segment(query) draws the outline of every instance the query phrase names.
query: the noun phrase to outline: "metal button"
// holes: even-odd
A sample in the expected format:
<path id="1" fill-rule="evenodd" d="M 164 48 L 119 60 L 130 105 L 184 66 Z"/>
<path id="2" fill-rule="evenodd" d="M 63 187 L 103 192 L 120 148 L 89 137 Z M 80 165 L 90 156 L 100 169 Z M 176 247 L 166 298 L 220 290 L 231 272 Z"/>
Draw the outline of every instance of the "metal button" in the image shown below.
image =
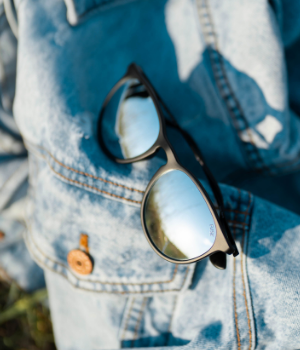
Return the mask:
<path id="1" fill-rule="evenodd" d="M 77 249 L 70 251 L 67 258 L 68 263 L 72 270 L 79 274 L 83 275 L 87 275 L 91 273 L 93 269 L 93 264 L 91 259 L 88 254 L 81 250 Z"/>

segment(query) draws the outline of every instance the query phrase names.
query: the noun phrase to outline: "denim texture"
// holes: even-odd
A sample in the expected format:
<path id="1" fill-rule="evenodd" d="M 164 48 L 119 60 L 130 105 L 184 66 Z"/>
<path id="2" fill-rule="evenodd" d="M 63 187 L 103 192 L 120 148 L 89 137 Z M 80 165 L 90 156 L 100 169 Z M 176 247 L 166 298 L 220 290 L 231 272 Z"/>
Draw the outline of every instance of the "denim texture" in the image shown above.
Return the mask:
<path id="1" fill-rule="evenodd" d="M 16 2 L 19 26 L 16 96 L 14 102 L 14 116 L 29 155 L 29 188 L 26 193 L 26 159 L 11 160 L 5 168 L 6 178 L 16 170 L 26 194 L 26 223 L 25 242 L 34 261 L 44 270 L 57 346 L 59 350 L 132 348 L 155 347 L 162 349 L 300 349 L 299 300 L 299 284 L 300 212 L 298 200 L 300 188 L 299 165 L 300 144 L 299 97 L 300 7 L 297 1 L 203 0 L 22 0 Z M 132 62 L 140 65 L 179 123 L 196 141 L 216 179 L 221 183 L 227 219 L 240 252 L 237 258 L 228 257 L 226 271 L 216 270 L 207 259 L 192 265 L 174 265 L 163 260 L 152 251 L 143 234 L 140 219 L 140 205 L 146 185 L 164 160 L 158 157 L 131 165 L 120 165 L 108 159 L 98 145 L 96 131 L 99 112 L 106 95 Z M 42 285 L 42 271 L 26 256 L 20 270 L 11 263 L 13 256 L 28 254 L 20 241 L 22 254 L 10 253 L 3 242 L 0 246 L 0 266 L 16 280 L 23 280 L 24 287 L 34 289 Z M 80 233 L 88 234 L 90 253 L 94 261 L 94 271 L 88 276 L 77 275 L 68 267 L 67 256 L 70 251 L 79 248 Z M 183 164 L 202 180 L 203 175 L 187 146 L 176 133 L 170 132 L 170 138 Z M 12 242 L 25 228 L 13 219 L 7 225 Z"/>
<path id="2" fill-rule="evenodd" d="M 26 229 L 24 212 L 27 200 L 28 176 L 28 165 L 27 154 L 18 129 L 12 116 L 12 108 L 15 91 L 17 46 L 17 42 L 10 29 L 5 16 L 2 2 L 1 0 L 0 5 L 0 102 L 0 232 L 0 278 L 9 282 L 17 282 L 18 286 L 28 291 L 43 287 L 45 283 L 43 271 L 31 258 L 25 246 L 23 238 L 23 233 Z"/>

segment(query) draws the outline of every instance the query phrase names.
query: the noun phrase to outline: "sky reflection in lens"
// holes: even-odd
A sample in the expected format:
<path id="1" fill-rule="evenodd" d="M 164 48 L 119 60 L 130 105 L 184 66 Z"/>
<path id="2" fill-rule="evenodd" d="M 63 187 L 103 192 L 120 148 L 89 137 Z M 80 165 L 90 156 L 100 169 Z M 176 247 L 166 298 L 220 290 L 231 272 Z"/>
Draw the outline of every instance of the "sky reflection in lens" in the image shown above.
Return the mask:
<path id="1" fill-rule="evenodd" d="M 125 159 L 133 158 L 144 153 L 152 147 L 158 137 L 160 128 L 158 116 L 153 102 L 146 90 L 144 86 L 135 79 L 129 79 L 116 91 L 106 106 L 101 123 L 102 132 L 101 136 L 107 148 L 111 154 L 118 158 Z"/>
<path id="2" fill-rule="evenodd" d="M 213 246 L 216 235 L 216 229 L 212 215 L 204 199 L 194 183 L 183 171 L 173 170 L 160 177 L 155 183 L 150 192 L 146 201 L 145 212 L 145 218 L 147 230 L 153 242 L 160 251 L 171 258 L 182 260 L 193 259 L 205 253 Z"/>
<path id="3" fill-rule="evenodd" d="M 159 132 L 159 121 L 153 101 L 150 97 L 140 97 L 132 96 L 134 97 L 129 97 L 122 101 L 119 110 L 118 117 L 116 123 L 116 133 L 118 136 L 124 158 L 132 158 L 141 155 L 151 148 L 157 139 Z"/>

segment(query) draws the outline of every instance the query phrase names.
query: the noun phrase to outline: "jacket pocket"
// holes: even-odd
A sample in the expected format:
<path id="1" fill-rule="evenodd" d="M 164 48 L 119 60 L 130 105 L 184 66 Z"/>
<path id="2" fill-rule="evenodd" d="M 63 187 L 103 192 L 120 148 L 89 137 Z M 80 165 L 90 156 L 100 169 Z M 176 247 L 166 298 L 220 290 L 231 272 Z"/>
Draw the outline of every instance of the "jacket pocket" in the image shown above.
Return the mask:
<path id="1" fill-rule="evenodd" d="M 107 180 L 95 178 L 90 178 L 88 173 L 82 174 L 69 167 L 65 168 L 62 163 L 58 163 L 46 153 L 42 154 L 35 150 L 36 156 L 31 154 L 30 166 L 35 168 L 35 178 L 32 182 L 30 200 L 27 216 L 28 220 L 28 228 L 26 236 L 27 245 L 38 264 L 63 276 L 76 288 L 102 293 L 119 294 L 134 294 L 153 295 L 166 292 L 177 293 L 186 289 L 190 282 L 195 265 L 174 265 L 162 259 L 152 250 L 144 236 L 140 220 L 140 202 L 142 197 L 141 193 L 136 193 L 134 199 L 129 198 L 127 192 L 133 192 L 125 186 L 124 193 L 119 192 L 113 193 L 118 185 Z M 67 258 L 71 251 L 81 250 L 81 239 L 82 235 L 88 238 L 88 253 L 93 267 L 92 271 L 86 274 L 77 271 Z"/>

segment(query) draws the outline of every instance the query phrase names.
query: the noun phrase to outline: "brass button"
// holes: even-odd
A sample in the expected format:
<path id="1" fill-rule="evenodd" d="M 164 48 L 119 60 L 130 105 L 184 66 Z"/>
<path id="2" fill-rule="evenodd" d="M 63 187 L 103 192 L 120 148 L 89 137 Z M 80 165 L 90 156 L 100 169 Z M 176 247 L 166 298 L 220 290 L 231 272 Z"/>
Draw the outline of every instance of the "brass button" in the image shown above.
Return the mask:
<path id="1" fill-rule="evenodd" d="M 69 252 L 67 259 L 69 266 L 77 273 L 83 275 L 87 275 L 91 273 L 93 269 L 93 265 L 91 259 L 88 254 L 81 250 L 77 249 L 76 249 Z"/>
<path id="2" fill-rule="evenodd" d="M 5 233 L 4 232 L 0 230 L 0 241 L 4 239 L 5 235 Z"/>

